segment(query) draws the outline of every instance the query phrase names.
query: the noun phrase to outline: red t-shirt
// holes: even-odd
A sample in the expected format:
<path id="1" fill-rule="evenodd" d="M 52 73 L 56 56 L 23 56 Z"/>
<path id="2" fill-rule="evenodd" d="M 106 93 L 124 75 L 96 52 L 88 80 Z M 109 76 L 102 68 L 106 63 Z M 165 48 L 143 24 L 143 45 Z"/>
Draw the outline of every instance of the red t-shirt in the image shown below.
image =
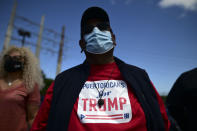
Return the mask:
<path id="1" fill-rule="evenodd" d="M 81 91 L 72 111 L 68 128 L 68 131 L 77 131 L 75 130 L 86 131 L 90 130 L 93 131 L 107 130 L 120 131 L 127 131 L 131 130 L 138 131 L 146 131 L 146 121 L 144 113 L 136 97 L 133 93 L 132 88 L 130 88 L 128 84 L 124 81 L 118 68 L 114 62 L 109 64 L 102 65 L 91 65 L 90 74 Z M 43 103 L 33 124 L 31 131 L 45 131 L 52 97 L 53 88 L 54 82 L 49 88 L 46 95 Z M 164 119 L 166 127 L 168 128 L 169 124 L 163 103 L 159 95 L 157 94 L 160 105 L 161 112 Z M 104 99 L 104 104 L 100 109 L 97 103 L 99 98 L 98 95 L 100 90 L 101 92 L 104 88 L 104 91 L 102 99 Z"/>

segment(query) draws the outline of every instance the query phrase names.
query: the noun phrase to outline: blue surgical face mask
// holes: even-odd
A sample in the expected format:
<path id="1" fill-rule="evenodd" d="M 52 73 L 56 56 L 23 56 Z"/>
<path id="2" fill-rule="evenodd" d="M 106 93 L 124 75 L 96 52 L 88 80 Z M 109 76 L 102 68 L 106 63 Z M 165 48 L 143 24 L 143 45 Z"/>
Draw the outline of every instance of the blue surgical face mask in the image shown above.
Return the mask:
<path id="1" fill-rule="evenodd" d="M 86 51 L 93 54 L 103 54 L 111 50 L 114 46 L 112 39 L 112 37 L 110 31 L 101 31 L 96 27 L 94 27 L 93 31 L 90 33 L 85 35 L 84 38 L 86 42 Z"/>

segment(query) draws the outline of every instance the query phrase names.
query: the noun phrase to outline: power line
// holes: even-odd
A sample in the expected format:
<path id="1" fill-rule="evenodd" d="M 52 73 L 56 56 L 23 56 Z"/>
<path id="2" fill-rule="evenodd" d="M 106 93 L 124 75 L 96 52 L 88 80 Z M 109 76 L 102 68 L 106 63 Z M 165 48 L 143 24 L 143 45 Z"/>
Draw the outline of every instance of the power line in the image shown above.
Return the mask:
<path id="1" fill-rule="evenodd" d="M 22 16 L 16 15 L 16 18 L 20 19 L 26 22 L 31 24 L 32 25 L 39 27 L 41 25 L 28 19 Z"/>
<path id="2" fill-rule="evenodd" d="M 37 23 L 32 21 L 29 19 L 22 16 L 16 15 L 16 19 L 17 18 L 30 24 L 35 26 L 40 27 L 40 24 Z M 47 27 L 44 27 L 44 31 L 54 34 L 54 36 L 58 36 L 61 37 L 61 34 L 55 31 L 54 30 Z"/>
<path id="3" fill-rule="evenodd" d="M 58 42 L 53 39 L 43 36 L 42 35 L 42 39 L 47 40 L 49 42 L 51 42 L 55 44 L 59 44 L 59 42 Z M 38 37 L 40 35 L 38 33 L 31 31 L 30 32 L 33 36 Z M 14 25 L 14 28 L 18 30 L 22 28 L 16 25 Z"/>
<path id="4" fill-rule="evenodd" d="M 43 47 L 42 45 L 41 49 L 43 49 L 52 53 L 56 53 L 55 54 L 59 52 L 57 51 L 47 47 Z M 36 47 L 36 44 L 32 42 L 28 41 L 25 41 L 25 44 L 32 45 L 30 46 Z M 11 39 L 15 41 L 20 41 L 21 43 L 21 39 L 17 38 L 12 36 Z"/>

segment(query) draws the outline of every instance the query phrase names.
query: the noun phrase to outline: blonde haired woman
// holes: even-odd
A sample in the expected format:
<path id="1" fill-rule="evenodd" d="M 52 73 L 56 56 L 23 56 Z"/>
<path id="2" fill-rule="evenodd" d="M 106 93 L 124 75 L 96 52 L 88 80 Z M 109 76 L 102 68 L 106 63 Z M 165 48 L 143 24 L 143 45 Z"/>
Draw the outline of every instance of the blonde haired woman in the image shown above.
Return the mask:
<path id="1" fill-rule="evenodd" d="M 20 48 L 13 46 L 6 50 L 1 54 L 0 63 L 0 131 L 27 131 L 29 126 L 30 127 L 39 108 L 40 102 L 40 95 L 39 88 L 43 86 L 43 80 L 40 68 L 38 62 L 36 58 L 29 49 L 24 47 Z"/>

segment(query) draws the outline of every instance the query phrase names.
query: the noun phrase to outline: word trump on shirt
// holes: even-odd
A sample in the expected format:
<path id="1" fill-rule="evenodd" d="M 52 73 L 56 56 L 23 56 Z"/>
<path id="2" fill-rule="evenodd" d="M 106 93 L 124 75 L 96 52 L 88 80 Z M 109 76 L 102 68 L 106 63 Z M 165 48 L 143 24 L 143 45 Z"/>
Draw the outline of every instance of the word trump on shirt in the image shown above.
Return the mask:
<path id="1" fill-rule="evenodd" d="M 85 98 L 87 99 L 82 99 L 83 103 L 83 111 L 88 111 L 86 110 L 93 111 L 109 111 L 113 110 L 117 111 L 119 110 L 123 110 L 123 105 L 127 103 L 127 102 L 126 98 L 120 97 L 122 98 L 119 98 L 115 97 L 112 101 L 110 98 L 104 99 L 104 105 L 100 108 L 98 107 L 97 102 L 99 100 L 95 99 L 91 99 Z M 88 108 L 90 109 L 87 109 Z"/>
<path id="2" fill-rule="evenodd" d="M 120 80 L 109 80 L 107 84 L 107 80 L 99 80 L 101 81 L 96 81 L 94 82 L 90 81 L 86 81 L 86 82 L 79 95 L 78 107 L 77 112 L 79 118 L 82 123 L 126 123 L 130 121 L 132 117 L 132 113 L 130 101 L 128 96 L 128 92 L 127 85 L 124 81 Z M 104 100 L 104 104 L 100 107 L 98 106 L 99 94 L 98 89 L 101 93 L 105 87 L 102 98 Z"/>

